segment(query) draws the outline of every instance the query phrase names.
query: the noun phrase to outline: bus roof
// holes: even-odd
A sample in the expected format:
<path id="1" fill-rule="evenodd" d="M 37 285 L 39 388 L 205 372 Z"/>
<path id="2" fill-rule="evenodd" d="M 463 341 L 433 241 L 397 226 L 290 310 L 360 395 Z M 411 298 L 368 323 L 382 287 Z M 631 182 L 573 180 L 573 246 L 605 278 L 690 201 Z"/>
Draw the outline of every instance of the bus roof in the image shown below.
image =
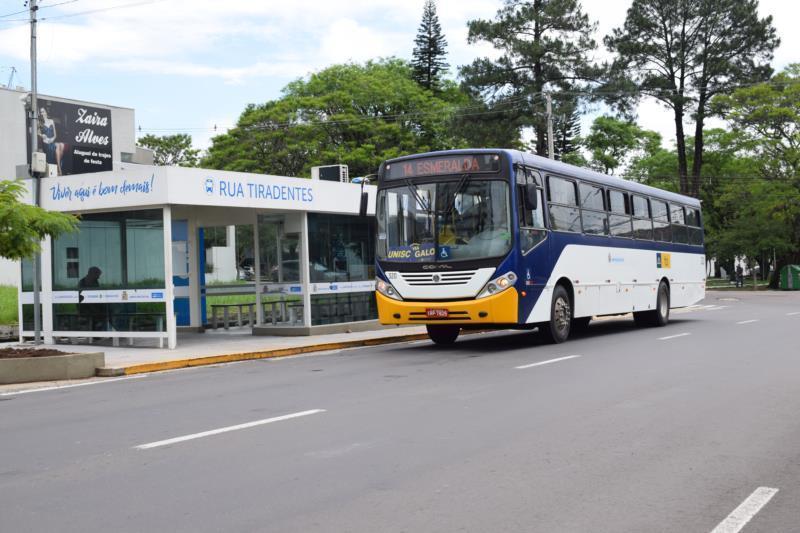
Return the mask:
<path id="1" fill-rule="evenodd" d="M 449 154 L 505 153 L 510 157 L 513 163 L 521 163 L 534 168 L 584 180 L 608 187 L 619 188 L 631 192 L 654 197 L 667 201 L 679 202 L 694 207 L 700 207 L 700 201 L 695 198 L 598 172 L 512 149 L 461 149 L 423 153 L 400 157 L 388 161 L 394 162 L 412 158 Z"/>

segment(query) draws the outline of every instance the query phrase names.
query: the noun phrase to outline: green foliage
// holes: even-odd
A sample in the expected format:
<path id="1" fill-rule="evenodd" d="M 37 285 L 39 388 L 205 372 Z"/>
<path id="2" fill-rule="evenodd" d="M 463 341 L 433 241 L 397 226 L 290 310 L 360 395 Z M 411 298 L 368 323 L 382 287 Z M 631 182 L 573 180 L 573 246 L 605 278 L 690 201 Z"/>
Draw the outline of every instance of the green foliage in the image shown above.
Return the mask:
<path id="1" fill-rule="evenodd" d="M 5 325 L 16 324 L 18 321 L 18 292 L 15 286 L 0 285 L 0 325 Z"/>
<path id="2" fill-rule="evenodd" d="M 578 154 L 579 145 L 581 141 L 580 137 L 581 129 L 581 114 L 576 104 L 573 102 L 566 105 L 554 113 L 558 118 L 554 125 L 554 154 L 556 159 L 565 162 L 576 160 L 575 154 Z"/>
<path id="3" fill-rule="evenodd" d="M 74 216 L 45 210 L 21 201 L 24 194 L 25 188 L 22 182 L 0 181 L 0 257 L 16 260 L 31 257 L 40 250 L 40 242 L 47 236 L 57 237 L 62 234 L 76 230 L 77 220 Z"/>
<path id="4" fill-rule="evenodd" d="M 590 151 L 592 158 L 590 166 L 596 170 L 610 174 L 614 174 L 616 170 L 632 157 L 642 154 L 647 155 L 655 155 L 661 148 L 661 137 L 658 133 L 641 128 L 633 122 L 622 120 L 609 116 L 596 117 L 589 134 L 583 141 L 584 146 Z"/>
<path id="5" fill-rule="evenodd" d="M 443 35 L 437 14 L 434 0 L 426 0 L 424 7 L 422 20 L 415 41 L 412 63 L 414 80 L 426 89 L 437 91 L 441 84 L 441 75 L 447 71 L 449 65 L 445 60 L 447 43 Z"/>
<path id="6" fill-rule="evenodd" d="M 778 256 L 777 271 L 782 265 L 800 261 L 800 65 L 794 63 L 767 83 L 740 89 L 729 95 L 720 95 L 714 99 L 713 108 L 727 118 L 735 134 L 731 134 L 730 145 L 734 151 L 749 162 L 749 172 L 743 179 L 732 180 L 722 188 L 720 215 L 723 221 L 716 245 L 720 254 L 742 254 L 752 257 L 767 255 L 772 251 Z M 776 278 L 772 280 L 773 287 L 777 282 Z"/>
<path id="7" fill-rule="evenodd" d="M 360 64 L 334 65 L 312 75 L 306 80 L 296 80 L 285 87 L 281 98 L 264 104 L 247 106 L 236 126 L 226 134 L 214 138 L 202 165 L 210 168 L 293 176 L 309 175 L 311 166 L 326 164 L 343 163 L 349 165 L 352 177 L 374 173 L 382 160 L 405 154 L 464 146 L 463 141 L 454 134 L 451 122 L 454 106 L 464 101 L 463 94 L 451 83 L 445 83 L 437 95 L 423 88 L 412 79 L 411 70 L 406 62 L 396 59 L 388 59 Z"/>
<path id="8" fill-rule="evenodd" d="M 616 56 L 611 72 L 610 88 L 626 87 L 633 90 L 627 94 L 628 103 L 642 96 L 654 97 L 673 111 L 676 128 L 676 141 L 681 192 L 698 196 L 703 153 L 703 130 L 710 100 L 716 94 L 729 92 L 733 85 L 766 79 L 770 73 L 769 63 L 774 49 L 779 43 L 769 17 L 758 19 L 757 0 L 634 0 L 628 11 L 624 25 L 605 38 L 605 44 Z M 693 111 L 696 123 L 692 180 L 689 180 L 688 159 L 683 125 L 685 116 Z M 612 98 L 619 104 L 622 95 L 615 94 Z"/>
<path id="9" fill-rule="evenodd" d="M 712 109 L 727 119 L 733 130 L 737 132 L 738 148 L 758 158 L 762 163 L 763 176 L 796 178 L 800 173 L 800 64 L 792 64 L 785 71 L 774 76 L 770 82 L 738 90 L 731 95 L 721 95 L 714 100 Z"/>
<path id="10" fill-rule="evenodd" d="M 555 102 L 574 101 L 574 96 L 561 96 L 559 92 L 584 87 L 599 76 L 599 70 L 591 63 L 590 56 L 597 46 L 591 35 L 595 27 L 583 12 L 577 0 L 542 0 L 526 1 L 506 0 L 494 20 L 473 20 L 468 23 L 470 43 L 489 42 L 501 53 L 497 59 L 480 58 L 460 70 L 465 84 L 488 100 L 489 106 L 504 109 L 508 121 L 518 129 L 532 127 L 536 136 L 536 154 L 546 155 L 547 146 L 545 117 L 541 94 L 545 90 L 551 91 Z M 476 117 L 475 122 L 480 123 L 483 119 Z"/>
<path id="11" fill-rule="evenodd" d="M 200 151 L 192 148 L 192 139 L 190 135 L 186 134 L 180 134 L 160 136 L 149 134 L 138 139 L 137 144 L 143 147 L 148 148 L 154 151 L 154 161 L 157 166 L 176 166 L 195 167 L 198 163 L 198 155 Z"/>

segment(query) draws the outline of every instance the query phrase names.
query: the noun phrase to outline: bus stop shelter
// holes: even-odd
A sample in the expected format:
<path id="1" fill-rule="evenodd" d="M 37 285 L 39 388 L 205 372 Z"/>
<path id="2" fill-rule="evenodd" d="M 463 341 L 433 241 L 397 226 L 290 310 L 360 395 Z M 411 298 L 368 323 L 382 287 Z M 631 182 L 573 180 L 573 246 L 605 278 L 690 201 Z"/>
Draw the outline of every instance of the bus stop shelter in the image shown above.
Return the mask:
<path id="1" fill-rule="evenodd" d="M 119 170 L 40 179 L 41 205 L 46 209 L 79 215 L 79 231 L 42 242 L 41 295 L 42 336 L 46 344 L 72 339 L 104 339 L 136 345 L 138 339 L 153 339 L 174 349 L 179 328 L 201 331 L 214 320 L 207 313 L 206 300 L 213 294 L 246 294 L 249 290 L 255 298 L 245 304 L 219 305 L 224 328 L 230 325 L 229 307 L 238 308 L 235 314 L 241 325 L 243 311 L 255 334 L 308 335 L 375 319 L 373 248 L 374 217 L 358 217 L 362 186 L 349 183 L 179 167 L 163 167 L 129 164 Z M 251 230 L 249 260 L 235 262 L 236 284 L 219 286 L 205 281 L 215 273 L 209 261 L 207 228 L 226 228 L 234 225 Z M 26 260 L 21 269 L 19 308 L 20 338 L 30 338 L 34 336 L 31 264 Z M 363 187 L 370 196 L 368 215 L 374 215 L 374 186 Z"/>

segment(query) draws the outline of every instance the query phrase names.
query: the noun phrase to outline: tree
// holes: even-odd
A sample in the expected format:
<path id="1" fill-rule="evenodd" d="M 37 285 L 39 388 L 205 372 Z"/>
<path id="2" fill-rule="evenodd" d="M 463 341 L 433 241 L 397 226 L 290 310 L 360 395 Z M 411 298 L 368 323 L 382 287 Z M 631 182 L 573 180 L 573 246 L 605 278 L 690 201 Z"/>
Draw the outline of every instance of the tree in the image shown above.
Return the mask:
<path id="1" fill-rule="evenodd" d="M 423 87 L 430 90 L 437 90 L 441 82 L 440 76 L 447 71 L 449 65 L 445 60 L 447 43 L 443 35 L 436 11 L 435 0 L 426 0 L 424 7 L 422 20 L 415 41 L 412 63 L 413 69 L 413 78 Z"/>
<path id="2" fill-rule="evenodd" d="M 614 174 L 616 170 L 635 156 L 652 155 L 660 149 L 661 137 L 658 133 L 641 128 L 633 122 L 622 120 L 609 116 L 600 116 L 595 119 L 589 133 L 583 141 L 584 146 L 590 151 L 592 158 L 590 166 L 596 170 L 610 174 Z"/>
<path id="3" fill-rule="evenodd" d="M 502 53 L 497 59 L 481 58 L 461 69 L 465 84 L 479 92 L 486 98 L 491 106 L 505 106 L 512 122 L 519 128 L 532 127 L 536 137 L 536 154 L 547 155 L 546 123 L 543 111 L 542 91 L 553 92 L 554 102 L 574 100 L 574 95 L 561 96 L 558 91 L 582 90 L 599 76 L 599 71 L 590 61 L 590 53 L 595 50 L 596 44 L 591 35 L 595 27 L 583 12 L 577 0 L 538 0 L 528 1 L 504 0 L 504 6 L 498 11 L 494 20 L 473 20 L 468 23 L 470 44 L 486 40 Z"/>
<path id="4" fill-rule="evenodd" d="M 174 166 L 195 167 L 198 163 L 198 157 L 200 150 L 192 148 L 192 139 L 190 135 L 186 134 L 180 134 L 160 136 L 149 134 L 138 139 L 137 144 L 143 147 L 148 148 L 154 151 L 154 161 L 157 166 Z"/>
<path id="5" fill-rule="evenodd" d="M 28 258 L 40 251 L 40 243 L 47 236 L 55 237 L 75 230 L 77 226 L 77 220 L 74 216 L 46 210 L 27 203 L 21 200 L 25 192 L 25 188 L 22 182 L 6 181 L 0 181 L 0 257 L 16 260 Z"/>
<path id="6" fill-rule="evenodd" d="M 728 222 L 729 234 L 721 238 L 722 245 L 728 244 L 730 248 L 758 244 L 762 254 L 771 248 L 777 256 L 776 272 L 785 264 L 800 262 L 800 64 L 793 64 L 766 83 L 737 90 L 730 95 L 718 95 L 712 103 L 713 110 L 725 116 L 736 133 L 736 147 L 740 153 L 754 160 L 756 170 L 742 184 L 748 187 L 733 187 L 728 193 L 737 216 Z M 771 287 L 777 287 L 777 276 L 771 280 Z"/>
<path id="7" fill-rule="evenodd" d="M 554 155 L 557 160 L 568 162 L 576 160 L 571 155 L 577 153 L 580 144 L 581 124 L 581 114 L 576 104 L 572 103 L 564 106 L 554 112 L 557 118 L 554 125 Z"/>
<path id="8" fill-rule="evenodd" d="M 237 126 L 225 134 L 214 138 L 202 165 L 212 168 L 293 176 L 309 175 L 311 166 L 340 163 L 349 165 L 351 175 L 356 176 L 374 173 L 383 160 L 406 154 L 464 146 L 464 141 L 453 132 L 452 121 L 455 109 L 466 100 L 464 96 L 452 82 L 443 84 L 441 91 L 435 94 L 414 82 L 409 64 L 396 58 L 358 64 L 335 65 L 285 86 L 281 98 L 264 104 L 248 106 L 239 118 Z"/>
<path id="9" fill-rule="evenodd" d="M 731 91 L 734 86 L 764 79 L 770 75 L 769 63 L 774 49 L 779 43 L 769 17 L 758 19 L 757 0 L 634 0 L 628 11 L 624 25 L 605 38 L 605 45 L 616 54 L 611 76 L 625 80 L 615 82 L 615 87 L 627 87 L 628 97 L 634 99 L 644 96 L 655 98 L 673 111 L 678 160 L 679 185 L 681 193 L 698 195 L 703 155 L 703 129 L 711 98 L 717 94 Z M 685 116 L 693 111 L 696 121 L 693 168 L 690 182 L 684 128 Z"/>

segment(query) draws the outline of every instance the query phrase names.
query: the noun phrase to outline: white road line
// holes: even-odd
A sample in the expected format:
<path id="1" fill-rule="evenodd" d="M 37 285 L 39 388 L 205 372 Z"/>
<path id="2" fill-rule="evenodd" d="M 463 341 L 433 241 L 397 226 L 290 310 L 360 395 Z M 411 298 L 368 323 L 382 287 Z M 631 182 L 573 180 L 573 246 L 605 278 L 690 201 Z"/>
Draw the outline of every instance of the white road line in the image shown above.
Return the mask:
<path id="1" fill-rule="evenodd" d="M 791 312 L 786 314 L 788 315 L 786 316 L 791 316 L 800 315 L 800 312 Z"/>
<path id="2" fill-rule="evenodd" d="M 13 396 L 15 395 L 64 389 L 87 386 L 107 383 L 126 380 L 142 378 L 146 377 L 150 374 L 139 374 L 130 376 L 106 379 L 82 383 L 46 387 L 13 391 L 0 393 L 0 396 Z"/>
<path id="3" fill-rule="evenodd" d="M 740 325 L 758 322 L 760 320 L 758 319 L 750 319 L 752 320 L 748 320 L 737 322 L 738 325 Z"/>
<path id="4" fill-rule="evenodd" d="M 659 340 L 668 340 L 685 336 L 691 335 L 691 333 L 685 332 L 686 333 L 682 333 L 663 337 L 657 339 Z"/>
<path id="5" fill-rule="evenodd" d="M 763 508 L 778 491 L 780 489 L 765 487 L 759 487 L 720 523 L 711 533 L 737 533 Z"/>
<path id="6" fill-rule="evenodd" d="M 186 441 L 215 435 L 238 430 L 245 429 L 267 424 L 325 412 L 325 409 L 314 409 L 255 421 L 216 429 L 173 438 L 135 446 L 134 449 L 144 450 Z"/>
<path id="7" fill-rule="evenodd" d="M 536 363 L 525 365 L 515 367 L 515 369 L 525 369 L 539 366 L 557 362 L 571 359 L 581 357 L 580 355 L 572 355 L 568 356 L 557 358 Z"/>

